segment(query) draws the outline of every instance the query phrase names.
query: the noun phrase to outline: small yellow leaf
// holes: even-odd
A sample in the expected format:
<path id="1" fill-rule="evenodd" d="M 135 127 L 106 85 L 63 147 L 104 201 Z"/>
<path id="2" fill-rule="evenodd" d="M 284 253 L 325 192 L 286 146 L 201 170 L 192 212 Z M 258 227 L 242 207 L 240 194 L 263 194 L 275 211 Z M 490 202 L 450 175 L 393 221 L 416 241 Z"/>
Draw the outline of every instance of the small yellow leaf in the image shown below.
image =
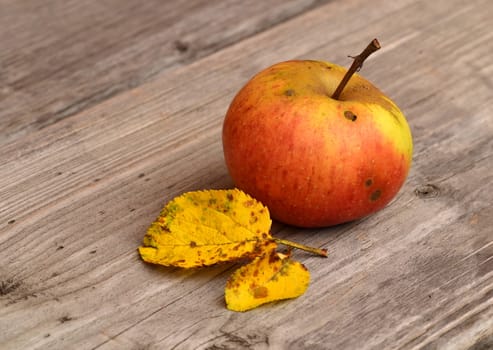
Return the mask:
<path id="1" fill-rule="evenodd" d="M 241 267 L 235 271 L 228 281 L 225 290 L 225 299 L 228 309 L 235 311 L 246 311 L 257 307 L 265 303 L 285 299 L 294 298 L 303 294 L 309 285 L 310 277 L 309 271 L 300 263 L 292 260 L 287 256 L 274 251 L 261 257 L 258 257 L 250 263 Z"/>
<path id="2" fill-rule="evenodd" d="M 211 265 L 220 262 L 231 261 L 247 257 L 251 258 L 268 253 L 276 249 L 276 244 L 270 234 L 271 221 L 268 209 L 259 202 L 237 189 L 232 190 L 216 190 L 189 192 L 177 197 L 167 204 L 155 222 L 151 224 L 144 238 L 143 246 L 138 248 L 143 261 L 168 266 L 176 266 L 186 268 Z"/>

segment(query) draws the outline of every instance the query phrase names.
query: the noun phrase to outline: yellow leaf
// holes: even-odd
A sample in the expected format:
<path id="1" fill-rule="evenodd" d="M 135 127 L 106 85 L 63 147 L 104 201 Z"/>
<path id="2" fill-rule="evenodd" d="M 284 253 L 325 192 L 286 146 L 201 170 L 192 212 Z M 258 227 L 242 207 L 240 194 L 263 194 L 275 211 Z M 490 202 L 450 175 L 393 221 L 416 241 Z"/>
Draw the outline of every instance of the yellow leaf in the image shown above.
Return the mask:
<path id="1" fill-rule="evenodd" d="M 235 311 L 246 311 L 259 306 L 267 302 L 298 297 L 306 291 L 310 280 L 310 275 L 305 266 L 298 262 L 291 260 L 288 256 L 272 251 L 271 253 L 257 258 L 250 263 L 243 266 L 234 272 L 228 281 L 225 290 L 225 299 L 228 309 Z"/>
<path id="2" fill-rule="evenodd" d="M 189 192 L 177 197 L 167 204 L 155 222 L 151 224 L 144 238 L 143 246 L 138 248 L 143 261 L 168 266 L 175 266 L 187 268 L 210 265 L 220 262 L 230 261 L 247 257 L 252 258 L 274 250 L 277 246 L 269 232 L 271 225 L 271 219 L 267 208 L 240 190 L 216 190 Z"/>

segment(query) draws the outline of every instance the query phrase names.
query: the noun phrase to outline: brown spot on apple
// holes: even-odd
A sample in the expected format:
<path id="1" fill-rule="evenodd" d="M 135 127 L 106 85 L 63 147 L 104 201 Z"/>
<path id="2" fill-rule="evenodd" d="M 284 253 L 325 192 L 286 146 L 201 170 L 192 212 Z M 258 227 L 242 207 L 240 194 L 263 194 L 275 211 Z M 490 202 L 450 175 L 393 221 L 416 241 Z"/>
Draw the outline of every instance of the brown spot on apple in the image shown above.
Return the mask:
<path id="1" fill-rule="evenodd" d="M 295 91 L 293 89 L 289 89 L 285 91 L 284 94 L 286 96 L 293 96 L 295 95 Z"/>
<path id="2" fill-rule="evenodd" d="M 356 122 L 357 117 L 353 112 L 349 111 L 345 111 L 344 113 L 344 117 L 349 120 L 354 122 L 355 120 Z"/>
<path id="3" fill-rule="evenodd" d="M 370 178 L 365 181 L 365 185 L 366 187 L 370 187 L 373 183 L 373 180 Z"/>
<path id="4" fill-rule="evenodd" d="M 370 201 L 374 202 L 375 201 L 379 199 L 382 193 L 383 192 L 379 189 L 378 189 L 374 191 L 373 191 L 370 196 Z"/>

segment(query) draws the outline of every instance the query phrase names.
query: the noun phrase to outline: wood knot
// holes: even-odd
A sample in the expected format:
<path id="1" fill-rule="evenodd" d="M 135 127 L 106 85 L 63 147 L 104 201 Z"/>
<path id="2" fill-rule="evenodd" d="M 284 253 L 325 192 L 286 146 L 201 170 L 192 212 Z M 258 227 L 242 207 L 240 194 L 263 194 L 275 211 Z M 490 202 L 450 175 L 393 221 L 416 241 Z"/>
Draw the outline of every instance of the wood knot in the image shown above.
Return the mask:
<path id="1" fill-rule="evenodd" d="M 6 279 L 8 280 L 0 281 L 0 296 L 4 296 L 13 292 L 20 287 L 21 283 L 21 282 L 13 280 L 14 279 Z"/>
<path id="2" fill-rule="evenodd" d="M 423 184 L 425 185 L 418 186 L 414 191 L 417 197 L 425 199 L 435 198 L 439 196 L 440 192 L 440 188 L 437 186 L 433 184 Z"/>
<path id="3" fill-rule="evenodd" d="M 183 53 L 187 52 L 189 49 L 189 44 L 186 42 L 180 40 L 176 40 L 174 43 L 175 48 L 178 52 Z"/>

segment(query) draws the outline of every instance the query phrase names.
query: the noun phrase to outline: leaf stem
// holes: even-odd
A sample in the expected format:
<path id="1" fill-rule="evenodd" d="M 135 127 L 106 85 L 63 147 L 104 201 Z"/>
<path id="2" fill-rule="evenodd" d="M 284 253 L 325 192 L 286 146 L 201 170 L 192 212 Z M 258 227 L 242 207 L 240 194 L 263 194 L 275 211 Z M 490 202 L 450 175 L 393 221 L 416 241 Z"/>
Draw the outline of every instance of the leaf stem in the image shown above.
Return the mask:
<path id="1" fill-rule="evenodd" d="M 277 238 L 273 238 L 276 243 L 285 245 L 289 247 L 295 248 L 309 252 L 323 257 L 327 257 L 328 256 L 327 249 L 320 248 L 316 248 L 308 246 L 294 242 L 287 240 Z"/>
<path id="2" fill-rule="evenodd" d="M 354 60 L 348 71 L 346 73 L 331 97 L 337 100 L 353 74 L 360 69 L 363 65 L 363 63 L 369 55 L 381 48 L 380 44 L 375 37 L 370 43 L 358 56 L 352 57 Z"/>

